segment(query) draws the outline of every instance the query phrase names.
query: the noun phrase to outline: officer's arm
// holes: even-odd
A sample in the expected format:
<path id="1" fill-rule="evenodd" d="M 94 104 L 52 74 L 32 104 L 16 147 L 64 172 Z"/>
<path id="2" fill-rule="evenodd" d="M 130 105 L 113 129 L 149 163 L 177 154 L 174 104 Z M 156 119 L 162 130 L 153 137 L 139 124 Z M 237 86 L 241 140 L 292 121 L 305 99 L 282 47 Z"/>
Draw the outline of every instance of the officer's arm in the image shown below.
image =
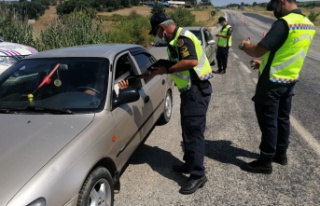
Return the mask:
<path id="1" fill-rule="evenodd" d="M 231 36 L 225 35 L 221 35 L 221 34 L 218 36 L 229 39 Z"/>
<path id="2" fill-rule="evenodd" d="M 260 44 L 254 44 L 256 45 L 248 44 L 244 44 L 243 51 L 247 54 L 252 57 L 258 58 L 262 56 L 266 53 L 269 51 L 265 48 L 265 47 Z"/>
<path id="3" fill-rule="evenodd" d="M 169 72 L 173 73 L 175 72 L 179 72 L 192 69 L 194 67 L 198 65 L 198 61 L 197 54 L 195 48 L 195 46 L 191 39 L 184 37 L 180 37 L 179 39 L 179 43 L 177 43 L 179 54 L 180 59 L 182 59 L 179 62 L 169 69 Z"/>
<path id="4" fill-rule="evenodd" d="M 233 30 L 231 26 L 228 30 L 227 35 L 223 35 L 219 34 L 219 36 L 225 38 L 229 39 L 231 36 Z"/>
<path id="5" fill-rule="evenodd" d="M 198 60 L 184 60 L 184 59 L 180 61 L 170 68 L 169 71 L 170 73 L 179 72 L 191 69 L 196 66 L 198 65 Z"/>
<path id="6" fill-rule="evenodd" d="M 288 24 L 283 19 L 276 21 L 272 26 L 270 30 L 266 35 L 259 43 L 255 45 L 245 44 L 243 50 L 250 56 L 258 58 L 262 56 L 268 51 L 274 50 L 278 48 L 285 42 L 288 36 L 289 30 Z"/>

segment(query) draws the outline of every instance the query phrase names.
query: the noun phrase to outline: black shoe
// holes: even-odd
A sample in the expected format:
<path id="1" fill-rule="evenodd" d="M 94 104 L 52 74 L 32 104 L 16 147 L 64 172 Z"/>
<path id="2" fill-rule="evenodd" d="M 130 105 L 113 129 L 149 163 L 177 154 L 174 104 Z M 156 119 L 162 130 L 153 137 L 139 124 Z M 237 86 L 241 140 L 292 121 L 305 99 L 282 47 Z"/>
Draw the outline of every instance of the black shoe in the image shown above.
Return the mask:
<path id="1" fill-rule="evenodd" d="M 220 74 L 222 70 L 220 69 L 216 70 L 218 71 L 211 71 L 216 74 Z"/>
<path id="2" fill-rule="evenodd" d="M 185 195 L 191 194 L 197 191 L 198 189 L 203 187 L 207 181 L 207 179 L 205 175 L 197 179 L 194 179 L 190 177 L 188 180 L 187 184 L 181 187 L 182 188 L 178 191 L 182 194 L 186 194 Z"/>
<path id="3" fill-rule="evenodd" d="M 181 165 L 177 165 L 173 166 L 173 171 L 177 172 L 178 173 L 183 173 L 188 174 L 189 172 L 188 167 L 189 166 L 185 163 Z"/>
<path id="4" fill-rule="evenodd" d="M 221 74 L 225 74 L 226 72 L 227 71 L 223 69 L 220 73 Z"/>
<path id="5" fill-rule="evenodd" d="M 277 151 L 274 157 L 273 158 L 273 162 L 277 163 L 281 165 L 287 165 L 288 163 L 287 155 L 286 154 L 286 150 L 281 150 L 283 151 Z"/>
<path id="6" fill-rule="evenodd" d="M 272 172 L 272 166 L 271 164 L 272 160 L 271 158 L 267 158 L 263 156 L 260 156 L 259 159 L 254 161 L 250 163 L 246 163 L 242 168 L 243 170 L 254 173 L 271 174 Z"/>

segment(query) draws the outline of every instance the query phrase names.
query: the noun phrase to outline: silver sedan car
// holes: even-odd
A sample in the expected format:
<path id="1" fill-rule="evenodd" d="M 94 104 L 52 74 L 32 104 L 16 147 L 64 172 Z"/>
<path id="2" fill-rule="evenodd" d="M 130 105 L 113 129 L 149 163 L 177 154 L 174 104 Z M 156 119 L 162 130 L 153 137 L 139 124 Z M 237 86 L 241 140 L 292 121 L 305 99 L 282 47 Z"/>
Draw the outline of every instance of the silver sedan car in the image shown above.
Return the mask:
<path id="1" fill-rule="evenodd" d="M 120 175 L 126 162 L 138 146 L 152 130 L 155 124 L 160 125 L 167 123 L 171 119 L 173 82 L 169 75 L 156 76 L 149 78 L 139 78 L 156 60 L 146 49 L 136 45 L 91 45 L 47 51 L 32 55 L 17 63 L 0 75 L 0 206 L 112 206 L 114 201 L 114 192 L 120 189 Z M 121 80 L 128 80 L 130 86 L 123 88 L 118 86 Z"/>
<path id="2" fill-rule="evenodd" d="M 208 30 L 204 27 L 182 27 L 185 29 L 190 31 L 198 38 L 207 57 L 211 65 L 215 65 L 215 43 L 214 38 Z M 167 44 L 162 44 L 158 42 L 148 51 L 152 54 L 157 58 L 160 59 L 166 59 L 168 58 L 167 51 Z"/>

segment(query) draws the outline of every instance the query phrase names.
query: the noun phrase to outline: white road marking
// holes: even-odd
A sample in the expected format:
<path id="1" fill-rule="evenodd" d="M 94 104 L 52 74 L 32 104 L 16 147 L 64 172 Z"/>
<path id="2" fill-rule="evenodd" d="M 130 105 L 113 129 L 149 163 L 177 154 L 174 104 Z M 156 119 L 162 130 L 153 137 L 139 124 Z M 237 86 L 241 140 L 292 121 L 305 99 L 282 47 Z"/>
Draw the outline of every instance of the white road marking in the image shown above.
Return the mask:
<path id="1" fill-rule="evenodd" d="M 257 84 L 258 81 L 257 78 L 252 78 L 253 81 Z"/>
<path id="2" fill-rule="evenodd" d="M 291 115 L 290 120 L 291 124 L 293 128 L 297 131 L 302 138 L 306 141 L 310 148 L 311 148 L 316 152 L 319 157 L 320 155 L 320 145 L 318 141 L 314 138 L 312 134 L 311 134 L 301 125 L 297 119 L 292 116 Z"/>
<path id="3" fill-rule="evenodd" d="M 243 68 L 247 73 L 251 73 L 250 69 L 241 62 L 239 62 L 241 68 Z"/>
<path id="4" fill-rule="evenodd" d="M 234 58 L 238 59 L 238 56 L 234 53 L 231 54 L 235 57 Z"/>

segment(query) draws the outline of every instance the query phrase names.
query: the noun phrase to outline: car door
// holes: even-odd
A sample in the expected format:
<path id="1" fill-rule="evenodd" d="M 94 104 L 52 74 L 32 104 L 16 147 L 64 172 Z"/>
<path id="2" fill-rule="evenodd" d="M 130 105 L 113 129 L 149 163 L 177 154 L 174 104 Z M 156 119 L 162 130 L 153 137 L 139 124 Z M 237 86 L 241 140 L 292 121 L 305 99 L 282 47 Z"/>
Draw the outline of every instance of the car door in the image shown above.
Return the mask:
<path id="1" fill-rule="evenodd" d="M 142 93 L 140 93 L 144 98 L 148 98 L 150 100 L 145 103 L 143 110 L 145 110 L 143 114 L 148 114 L 148 118 L 143 128 L 142 135 L 143 133 L 143 139 L 147 135 L 149 131 L 153 126 L 164 109 L 164 97 L 166 93 L 167 86 L 166 82 L 167 76 L 166 74 L 162 75 L 157 75 L 151 78 L 145 79 L 144 80 Z M 147 52 L 142 52 L 138 53 L 134 53 L 133 57 L 142 74 L 145 73 L 147 69 L 155 62 L 155 58 Z"/>
<path id="2" fill-rule="evenodd" d="M 132 154 L 140 143 L 141 139 L 141 134 L 140 130 L 143 125 L 145 121 L 144 107 L 145 107 L 144 99 L 144 95 L 142 95 L 138 101 L 121 105 L 115 108 L 111 108 L 112 110 L 112 114 L 115 120 L 117 128 L 117 135 L 116 137 L 117 143 L 121 145 L 121 148 L 117 155 L 118 158 L 121 158 L 122 166 L 128 159 Z M 136 75 L 140 74 L 140 71 L 136 69 L 135 65 L 132 61 L 132 58 L 129 51 L 120 54 L 115 58 L 113 70 L 113 78 L 112 89 L 113 93 L 111 99 L 117 98 L 117 94 L 114 90 L 116 89 L 116 85 L 115 80 L 120 77 L 129 70 L 130 75 Z M 140 79 L 136 79 L 135 82 L 130 85 L 129 84 L 129 88 L 134 88 L 138 90 L 140 94 L 143 92 L 139 91 L 142 89 L 142 82 Z"/>
<path id="3" fill-rule="evenodd" d="M 205 52 L 210 63 L 212 63 L 214 59 L 214 55 L 215 49 L 214 45 L 209 45 L 208 42 L 215 39 L 213 37 L 211 34 L 208 30 L 204 28 L 203 31 L 204 36 L 205 40 Z"/>

